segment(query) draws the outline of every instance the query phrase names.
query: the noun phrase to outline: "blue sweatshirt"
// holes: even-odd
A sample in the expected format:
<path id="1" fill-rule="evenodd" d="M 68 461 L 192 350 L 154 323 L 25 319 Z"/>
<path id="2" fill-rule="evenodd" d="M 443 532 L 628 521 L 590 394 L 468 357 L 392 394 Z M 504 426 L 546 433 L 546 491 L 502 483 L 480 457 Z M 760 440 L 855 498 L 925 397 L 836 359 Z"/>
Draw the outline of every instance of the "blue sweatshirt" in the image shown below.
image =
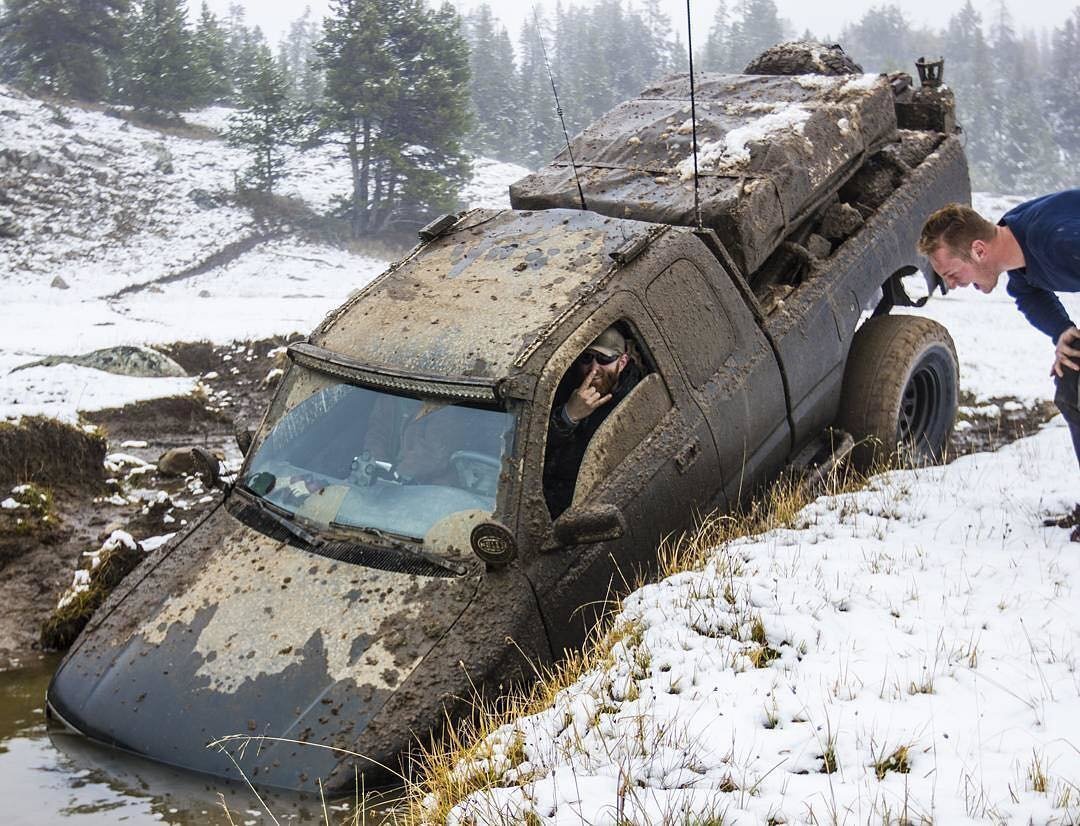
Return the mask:
<path id="1" fill-rule="evenodd" d="M 1080 292 L 1080 189 L 1072 189 L 1040 197 L 1018 205 L 1004 215 L 999 222 L 1012 232 L 1024 255 L 1025 267 L 1008 271 L 1007 291 L 1030 323 L 1056 341 L 1064 330 L 1075 325 L 1054 292 Z"/>

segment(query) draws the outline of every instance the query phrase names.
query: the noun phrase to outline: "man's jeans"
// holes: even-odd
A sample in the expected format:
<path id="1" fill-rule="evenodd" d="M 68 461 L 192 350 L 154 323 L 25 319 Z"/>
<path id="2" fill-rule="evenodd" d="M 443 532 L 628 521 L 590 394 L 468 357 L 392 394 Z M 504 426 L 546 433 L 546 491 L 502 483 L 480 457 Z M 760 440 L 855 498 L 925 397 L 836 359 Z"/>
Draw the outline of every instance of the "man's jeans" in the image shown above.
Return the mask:
<path id="1" fill-rule="evenodd" d="M 1063 367 L 1063 377 L 1055 378 L 1057 388 L 1055 398 L 1055 403 L 1069 426 L 1075 452 L 1080 464 L 1080 372 Z"/>

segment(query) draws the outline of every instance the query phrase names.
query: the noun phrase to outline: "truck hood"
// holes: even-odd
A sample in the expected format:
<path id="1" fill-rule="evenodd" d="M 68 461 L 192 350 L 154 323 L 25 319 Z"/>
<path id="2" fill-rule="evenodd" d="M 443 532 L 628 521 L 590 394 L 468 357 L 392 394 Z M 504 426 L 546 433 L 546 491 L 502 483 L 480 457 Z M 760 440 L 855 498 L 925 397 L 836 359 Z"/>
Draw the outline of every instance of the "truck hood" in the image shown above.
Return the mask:
<path id="1" fill-rule="evenodd" d="M 237 780 L 242 772 L 252 783 L 312 791 L 341 765 L 367 765 L 392 762 L 407 743 L 369 742 L 364 735 L 369 723 L 466 609 L 480 582 L 477 576 L 429 576 L 337 562 L 262 535 L 220 508 L 169 552 L 148 560 L 125 581 L 126 594 L 116 594 L 98 613 L 54 676 L 47 697 L 50 713 L 90 738 L 172 765 Z M 212 748 L 207 745 L 231 735 L 240 735 Z"/>

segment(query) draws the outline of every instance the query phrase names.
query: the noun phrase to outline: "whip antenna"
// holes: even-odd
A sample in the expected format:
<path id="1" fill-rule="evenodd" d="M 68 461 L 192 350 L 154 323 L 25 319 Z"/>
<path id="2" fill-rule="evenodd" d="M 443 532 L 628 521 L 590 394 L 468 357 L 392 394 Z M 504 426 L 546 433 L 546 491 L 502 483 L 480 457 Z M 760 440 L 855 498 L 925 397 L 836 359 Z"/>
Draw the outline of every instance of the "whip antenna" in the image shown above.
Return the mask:
<path id="1" fill-rule="evenodd" d="M 578 168 L 573 156 L 571 145 L 558 95 L 554 78 L 540 26 L 537 8 L 533 5 L 534 23 L 552 88 L 556 106 L 556 112 L 560 121 L 581 203 L 581 210 L 587 210 L 586 201 L 578 173 Z"/>
<path id="2" fill-rule="evenodd" d="M 699 197 L 698 174 L 698 150 L 695 91 L 692 38 L 691 1 L 686 0 L 688 37 L 689 71 L 692 124 L 692 148 L 694 177 L 693 175 L 694 209 L 696 226 L 698 230 L 702 229 L 702 223 Z"/>

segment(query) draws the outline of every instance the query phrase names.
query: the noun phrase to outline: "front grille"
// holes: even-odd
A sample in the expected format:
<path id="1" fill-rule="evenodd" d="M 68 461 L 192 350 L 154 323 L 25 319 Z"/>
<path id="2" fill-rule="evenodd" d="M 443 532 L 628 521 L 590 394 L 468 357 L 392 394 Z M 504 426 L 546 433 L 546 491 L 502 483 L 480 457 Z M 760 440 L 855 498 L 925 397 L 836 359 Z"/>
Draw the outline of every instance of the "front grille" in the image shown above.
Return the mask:
<path id="1" fill-rule="evenodd" d="M 244 524 L 272 539 L 314 554 L 345 563 L 381 570 L 431 577 L 452 577 L 458 574 L 425 558 L 346 541 L 329 541 L 314 545 L 297 536 L 252 505 L 243 504 L 230 507 L 230 513 Z"/>

